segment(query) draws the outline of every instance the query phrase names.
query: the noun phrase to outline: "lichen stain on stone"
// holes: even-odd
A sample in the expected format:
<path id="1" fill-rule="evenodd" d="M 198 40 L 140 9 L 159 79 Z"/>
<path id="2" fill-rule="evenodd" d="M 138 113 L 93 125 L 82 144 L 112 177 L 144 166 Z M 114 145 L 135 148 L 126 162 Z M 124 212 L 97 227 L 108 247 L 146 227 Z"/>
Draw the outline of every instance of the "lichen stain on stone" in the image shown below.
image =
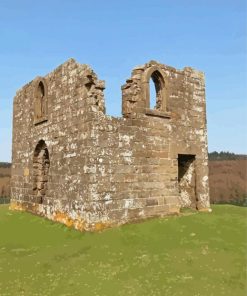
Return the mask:
<path id="1" fill-rule="evenodd" d="M 10 204 L 9 209 L 12 210 L 21 211 L 25 211 L 28 210 L 24 207 L 19 203 L 19 205 L 17 202 L 13 202 L 13 200 Z"/>
<path id="2" fill-rule="evenodd" d="M 74 225 L 74 221 L 67 215 L 65 213 L 59 212 L 55 212 L 53 216 L 53 221 L 59 222 L 64 224 L 69 227 L 72 227 Z"/>
<path id="3" fill-rule="evenodd" d="M 55 213 L 50 216 L 49 214 L 49 219 L 55 222 L 58 222 L 63 224 L 70 228 L 74 228 L 79 231 L 83 232 L 84 231 L 101 231 L 110 227 L 114 226 L 114 223 L 106 222 L 98 222 L 86 225 L 88 224 L 78 215 L 78 216 L 79 217 L 74 219 L 70 217 L 70 215 L 64 212 L 56 211 Z M 32 208 L 26 206 L 21 203 L 17 202 L 11 202 L 10 206 L 9 207 L 10 210 L 19 211 L 25 211 L 33 213 L 38 215 L 43 216 L 42 211 L 40 211 L 38 206 L 34 204 Z"/>

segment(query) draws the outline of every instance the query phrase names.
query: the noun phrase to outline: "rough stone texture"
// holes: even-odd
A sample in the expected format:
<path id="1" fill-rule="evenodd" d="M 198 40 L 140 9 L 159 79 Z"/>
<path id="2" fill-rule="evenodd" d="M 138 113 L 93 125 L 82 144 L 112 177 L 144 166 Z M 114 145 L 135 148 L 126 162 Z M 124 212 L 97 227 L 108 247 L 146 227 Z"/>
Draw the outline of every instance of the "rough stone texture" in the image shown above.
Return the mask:
<path id="1" fill-rule="evenodd" d="M 180 70 L 152 61 L 133 70 L 131 77 L 122 88 L 122 119 L 105 115 L 104 84 L 87 65 L 78 64 L 75 60 L 70 59 L 45 77 L 38 77 L 18 91 L 14 100 L 13 125 L 12 177 L 11 186 L 11 205 L 12 209 L 27 210 L 74 227 L 81 230 L 96 230 L 113 225 L 155 216 L 178 213 L 181 207 L 194 206 L 199 210 L 209 210 L 208 167 L 205 95 L 204 74 L 190 68 Z M 156 90 L 156 106 L 153 110 L 149 108 L 149 82 L 153 78 Z M 186 158 L 190 159 L 190 163 L 184 165 Z"/>

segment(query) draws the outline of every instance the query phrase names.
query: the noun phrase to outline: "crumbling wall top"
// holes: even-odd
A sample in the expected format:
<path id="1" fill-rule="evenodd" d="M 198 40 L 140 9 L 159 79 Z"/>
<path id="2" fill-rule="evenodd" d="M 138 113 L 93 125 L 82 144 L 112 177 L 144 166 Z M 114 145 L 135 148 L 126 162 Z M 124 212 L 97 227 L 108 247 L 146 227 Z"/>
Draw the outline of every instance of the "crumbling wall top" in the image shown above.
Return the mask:
<path id="1" fill-rule="evenodd" d="M 170 118 L 169 98 L 170 96 L 170 82 L 180 76 L 181 81 L 182 77 L 190 79 L 190 78 L 204 81 L 204 73 L 193 69 L 190 67 L 186 67 L 182 70 L 178 70 L 172 67 L 160 63 L 152 60 L 151 61 L 143 65 L 134 68 L 131 74 L 131 78 L 127 79 L 125 84 L 122 87 L 122 113 L 124 117 L 134 117 L 138 114 L 154 115 L 155 116 Z M 156 97 L 156 104 L 152 110 L 150 106 L 150 80 L 152 79 L 155 85 Z"/>

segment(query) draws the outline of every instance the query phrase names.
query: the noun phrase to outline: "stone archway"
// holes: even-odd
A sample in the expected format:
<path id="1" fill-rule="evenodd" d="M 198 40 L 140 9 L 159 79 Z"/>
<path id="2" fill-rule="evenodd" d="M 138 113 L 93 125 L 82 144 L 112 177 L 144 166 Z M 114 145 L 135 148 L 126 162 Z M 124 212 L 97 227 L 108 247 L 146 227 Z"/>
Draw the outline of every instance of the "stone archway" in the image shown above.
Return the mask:
<path id="1" fill-rule="evenodd" d="M 45 142 L 46 141 L 40 140 L 37 145 L 34 152 L 33 163 L 33 193 L 35 197 L 36 195 L 36 202 L 42 204 L 46 195 L 48 184 L 48 176 L 50 164 L 49 154 L 47 146 Z"/>

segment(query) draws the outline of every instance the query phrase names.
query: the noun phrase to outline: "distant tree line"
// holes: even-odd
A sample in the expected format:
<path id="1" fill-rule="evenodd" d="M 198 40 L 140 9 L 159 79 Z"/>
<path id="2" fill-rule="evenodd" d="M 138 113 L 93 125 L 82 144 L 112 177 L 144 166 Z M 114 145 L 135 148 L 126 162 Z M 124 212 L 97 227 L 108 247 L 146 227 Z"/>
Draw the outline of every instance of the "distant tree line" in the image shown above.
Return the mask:
<path id="1" fill-rule="evenodd" d="M 11 167 L 11 163 L 7 162 L 0 162 L 0 168 L 10 168 Z"/>
<path id="2" fill-rule="evenodd" d="M 208 154 L 209 158 L 209 160 L 235 160 L 245 158 L 247 158 L 247 155 L 241 155 L 226 151 L 216 152 L 218 151 L 213 151 Z"/>
<path id="3" fill-rule="evenodd" d="M 0 189 L 0 204 L 6 204 L 10 203 L 10 188 L 8 183 L 7 185 L 3 185 Z"/>
<path id="4" fill-rule="evenodd" d="M 234 198 L 227 200 L 225 200 L 211 201 L 212 204 L 230 204 L 240 206 L 247 207 L 247 194 L 243 194 L 243 195 L 239 197 L 237 196 Z"/>
<path id="5" fill-rule="evenodd" d="M 8 180 L 7 182 L 6 182 L 0 186 L 0 204 L 5 204 L 10 202 L 10 185 Z M 0 162 L 0 168 L 3 169 L 1 173 L 0 174 L 0 178 L 2 178 L 6 177 L 10 178 L 10 173 L 11 163 L 7 162 Z"/>
<path id="6" fill-rule="evenodd" d="M 0 178 L 9 177 L 10 177 L 10 173 L 0 173 Z"/>
<path id="7" fill-rule="evenodd" d="M 3 185 L 0 189 L 0 197 L 8 197 L 10 194 L 10 189 L 9 184 L 5 184 L 7 185 Z"/>

